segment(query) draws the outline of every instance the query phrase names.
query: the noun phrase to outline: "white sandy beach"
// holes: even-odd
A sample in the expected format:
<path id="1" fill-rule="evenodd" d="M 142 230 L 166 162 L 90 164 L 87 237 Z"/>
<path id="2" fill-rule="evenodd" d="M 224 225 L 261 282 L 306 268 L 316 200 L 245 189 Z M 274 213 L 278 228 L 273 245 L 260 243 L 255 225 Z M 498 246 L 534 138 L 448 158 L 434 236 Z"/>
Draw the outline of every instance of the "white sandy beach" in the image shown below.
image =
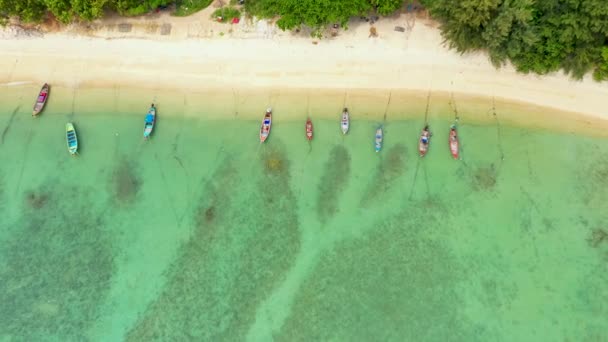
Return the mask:
<path id="1" fill-rule="evenodd" d="M 340 30 L 338 37 L 316 40 L 305 34 L 282 32 L 266 21 L 244 20 L 235 25 L 216 23 L 209 19 L 210 8 L 198 14 L 184 19 L 162 15 L 132 19 L 117 18 L 96 23 L 85 29 L 81 26 L 70 27 L 60 32 L 26 35 L 10 28 L 0 32 L 0 85 L 47 82 L 67 87 L 98 86 L 102 87 L 119 85 L 179 90 L 265 87 L 299 89 L 381 89 L 427 91 L 490 97 L 526 103 L 608 119 L 605 101 L 608 96 L 608 83 L 598 84 L 588 77 L 582 81 L 575 81 L 561 74 L 542 76 L 517 74 L 510 65 L 497 71 L 483 53 L 461 55 L 444 47 L 436 22 L 404 13 L 398 17 L 381 19 L 376 25 L 380 37 L 369 37 L 369 23 L 353 21 L 348 31 Z M 394 31 L 395 25 L 406 28 L 405 32 Z"/>

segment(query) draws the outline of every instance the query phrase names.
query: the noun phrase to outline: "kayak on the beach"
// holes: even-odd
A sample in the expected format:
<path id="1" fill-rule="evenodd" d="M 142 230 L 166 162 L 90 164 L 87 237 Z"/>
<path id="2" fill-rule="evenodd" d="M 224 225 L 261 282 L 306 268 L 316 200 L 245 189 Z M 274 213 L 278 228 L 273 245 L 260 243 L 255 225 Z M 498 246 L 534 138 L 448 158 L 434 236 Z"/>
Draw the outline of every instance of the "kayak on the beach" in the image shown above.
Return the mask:
<path id="1" fill-rule="evenodd" d="M 33 108 L 33 112 L 32 116 L 36 116 L 41 113 L 47 101 L 50 90 L 50 87 L 46 82 L 42 87 L 37 98 Z"/>
<path id="2" fill-rule="evenodd" d="M 272 121 L 272 110 L 271 108 L 267 108 L 260 130 L 260 141 L 261 143 L 265 142 L 269 135 L 271 127 Z"/>
<path id="3" fill-rule="evenodd" d="M 78 143 L 76 131 L 74 126 L 71 122 L 66 124 L 66 138 L 68 151 L 71 155 L 75 155 L 77 153 L 78 147 Z"/>
<path id="4" fill-rule="evenodd" d="M 349 129 L 349 113 L 347 108 L 344 108 L 342 114 L 341 124 L 341 128 L 343 135 L 347 134 L 347 133 Z"/>
<path id="5" fill-rule="evenodd" d="M 154 128 L 155 121 L 156 109 L 154 104 L 151 104 L 151 106 L 145 118 L 143 137 L 147 140 L 151 135 Z"/>
<path id="6" fill-rule="evenodd" d="M 305 124 L 306 132 L 306 137 L 310 142 L 313 138 L 313 127 L 312 120 L 309 118 L 307 118 L 306 125 Z"/>
<path id="7" fill-rule="evenodd" d="M 377 128 L 375 136 L 375 151 L 379 153 L 382 147 L 383 137 L 383 131 L 382 127 L 378 127 L 380 128 Z"/>
<path id="8" fill-rule="evenodd" d="M 419 153 L 421 157 L 424 157 L 428 151 L 430 140 L 431 134 L 429 130 L 429 126 L 427 124 L 422 131 L 419 141 Z"/>
<path id="9" fill-rule="evenodd" d="M 452 125 L 450 129 L 449 136 L 449 145 L 450 151 L 454 159 L 458 159 L 459 153 L 459 142 L 457 133 L 456 129 L 456 125 Z"/>

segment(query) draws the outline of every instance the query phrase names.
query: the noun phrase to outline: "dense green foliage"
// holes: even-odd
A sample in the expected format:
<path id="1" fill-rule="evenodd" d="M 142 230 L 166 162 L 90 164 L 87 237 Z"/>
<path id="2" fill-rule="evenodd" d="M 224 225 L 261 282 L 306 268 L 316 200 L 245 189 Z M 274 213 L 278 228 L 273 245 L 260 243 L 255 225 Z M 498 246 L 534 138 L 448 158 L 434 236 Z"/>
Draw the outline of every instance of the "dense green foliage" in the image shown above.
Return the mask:
<path id="1" fill-rule="evenodd" d="M 55 16 L 61 22 L 67 23 L 75 19 L 86 20 L 91 20 L 99 18 L 103 15 L 105 9 L 114 10 L 123 15 L 139 15 L 150 11 L 160 6 L 167 5 L 174 2 L 173 0 L 0 0 L 0 16 L 17 16 L 26 22 L 33 22 L 41 20 L 46 12 L 48 12 Z"/>
<path id="2" fill-rule="evenodd" d="M 390 15 L 403 6 L 404 2 L 409 3 L 413 1 L 393 0 L 369 0 L 371 4 L 376 10 L 379 14 L 384 15 Z"/>
<path id="3" fill-rule="evenodd" d="M 220 17 L 222 18 L 222 22 L 227 23 L 231 22 L 234 18 L 240 18 L 241 14 L 239 10 L 231 6 L 226 6 L 217 9 L 212 13 L 211 18 L 215 20 L 216 18 Z"/>
<path id="4" fill-rule="evenodd" d="M 148 12 L 160 6 L 165 6 L 169 4 L 175 2 L 172 0 L 107 0 L 110 4 L 110 8 L 115 9 L 120 13 L 124 15 L 140 15 Z"/>
<path id="5" fill-rule="evenodd" d="M 0 14 L 3 16 L 9 16 L 14 15 L 18 16 L 23 20 L 29 22 L 39 20 L 43 15 L 45 11 L 45 6 L 42 0 L 0 0 Z"/>
<path id="6" fill-rule="evenodd" d="M 176 9 L 173 15 L 180 16 L 187 16 L 197 12 L 209 6 L 213 0 L 176 0 Z"/>
<path id="7" fill-rule="evenodd" d="M 463 52 L 479 49 L 487 49 L 493 62 L 498 66 L 510 60 L 519 71 L 544 74 L 561 68 L 575 77 L 580 77 L 595 67 L 600 66 L 595 73 L 596 79 L 608 77 L 608 56 L 601 56 L 608 40 L 608 3 L 604 0 L 459 0 L 423 0 L 433 17 L 442 21 L 442 32 L 451 47 Z"/>
<path id="8" fill-rule="evenodd" d="M 600 80 L 608 80 L 608 47 L 604 47 L 602 50 L 602 59 L 600 63 L 596 69 L 594 73 L 594 78 L 599 81 Z"/>
<path id="9" fill-rule="evenodd" d="M 342 0 L 338 1 L 334 0 L 249 0 L 245 2 L 245 9 L 249 14 L 266 18 L 278 16 L 281 18 L 277 21 L 278 27 L 284 30 L 298 28 L 304 25 L 317 29 L 329 24 L 335 23 L 345 26 L 348 20 L 352 17 L 367 13 L 376 8 L 381 15 L 389 14 L 402 7 L 404 0 Z"/>

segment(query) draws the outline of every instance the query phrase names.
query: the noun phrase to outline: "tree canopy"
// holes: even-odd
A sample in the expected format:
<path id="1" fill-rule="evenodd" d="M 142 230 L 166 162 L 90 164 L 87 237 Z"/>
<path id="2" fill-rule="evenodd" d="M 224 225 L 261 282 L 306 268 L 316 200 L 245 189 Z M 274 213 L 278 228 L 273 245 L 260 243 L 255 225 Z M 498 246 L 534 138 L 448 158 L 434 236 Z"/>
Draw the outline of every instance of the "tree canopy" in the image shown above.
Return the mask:
<path id="1" fill-rule="evenodd" d="M 124 15 L 136 15 L 143 14 L 163 5 L 167 5 L 174 2 L 173 0 L 0 0 L 0 15 L 7 16 L 17 16 L 22 20 L 26 22 L 35 22 L 41 20 L 46 13 L 50 13 L 58 20 L 64 23 L 68 23 L 75 19 L 89 21 L 102 17 L 106 9 L 113 10 Z"/>
<path id="2" fill-rule="evenodd" d="M 510 60 L 519 71 L 543 74 L 561 69 L 577 78 L 595 68 L 595 79 L 606 79 L 608 75 L 608 53 L 604 53 L 608 43 L 608 4 L 604 0 L 461 0 L 422 0 L 423 4 L 429 9 L 431 15 L 442 22 L 442 33 L 451 47 L 461 52 L 482 49 L 488 50 L 491 60 L 497 65 L 501 65 Z"/>
<path id="3" fill-rule="evenodd" d="M 278 27 L 284 30 L 299 28 L 303 25 L 317 29 L 329 24 L 338 24 L 344 26 L 351 17 L 358 16 L 369 12 L 375 9 L 382 15 L 387 15 L 391 14 L 403 6 L 404 0 L 288 0 L 247 0 L 245 3 L 245 9 L 249 14 L 264 18 L 279 17 L 277 23 Z"/>
<path id="4" fill-rule="evenodd" d="M 9 16 L 17 16 L 28 22 L 40 21 L 46 12 L 53 14 L 59 21 L 67 23 L 75 19 L 80 20 L 93 20 L 101 17 L 106 9 L 115 11 L 123 15 L 141 15 L 158 7 L 175 3 L 178 7 L 178 12 L 190 13 L 194 10 L 201 9 L 209 5 L 212 0 L 0 0 L 0 15 Z M 376 8 L 379 14 L 387 15 L 392 13 L 403 5 L 403 0 L 249 0 L 245 2 L 247 11 L 251 14 L 261 17 L 270 17 L 281 16 L 278 25 L 283 29 L 290 29 L 305 25 L 315 28 L 331 23 L 345 24 L 350 17 L 362 14 Z M 180 9 L 187 6 L 188 10 Z"/>

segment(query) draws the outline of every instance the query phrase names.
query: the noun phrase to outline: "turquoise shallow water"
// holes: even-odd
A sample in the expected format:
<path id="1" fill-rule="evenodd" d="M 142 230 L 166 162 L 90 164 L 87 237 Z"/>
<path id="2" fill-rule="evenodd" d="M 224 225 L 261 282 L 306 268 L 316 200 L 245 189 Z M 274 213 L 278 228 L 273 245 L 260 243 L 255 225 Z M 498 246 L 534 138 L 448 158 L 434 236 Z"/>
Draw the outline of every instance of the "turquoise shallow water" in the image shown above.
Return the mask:
<path id="1" fill-rule="evenodd" d="M 380 155 L 373 152 L 373 134 L 383 115 L 350 108 L 354 119 L 348 137 L 339 135 L 339 108 L 314 103 L 315 138 L 311 145 L 304 138 L 304 119 L 281 119 L 281 106 L 275 107 L 275 124 L 268 143 L 260 145 L 256 134 L 265 106 L 252 109 L 261 115 L 239 118 L 229 105 L 181 106 L 159 103 L 159 122 L 152 141 L 142 142 L 143 119 L 150 100 L 136 101 L 132 93 L 99 90 L 80 97 L 56 90 L 45 113 L 33 120 L 30 114 L 32 87 L 6 89 L 0 100 L 0 341 L 67 340 L 128 341 L 173 340 L 319 340 L 506 341 L 603 340 L 608 327 L 608 143 L 607 139 L 472 120 L 463 113 L 459 126 L 463 159 L 455 162 L 448 153 L 447 136 L 451 113 L 430 112 L 429 121 L 434 132 L 430 153 L 422 160 L 416 156 L 416 139 L 425 119 L 398 102 L 392 110 L 406 114 L 385 121 L 385 145 Z M 65 148 L 64 126 L 67 119 L 75 122 L 81 144 L 80 156 L 72 159 Z"/>

